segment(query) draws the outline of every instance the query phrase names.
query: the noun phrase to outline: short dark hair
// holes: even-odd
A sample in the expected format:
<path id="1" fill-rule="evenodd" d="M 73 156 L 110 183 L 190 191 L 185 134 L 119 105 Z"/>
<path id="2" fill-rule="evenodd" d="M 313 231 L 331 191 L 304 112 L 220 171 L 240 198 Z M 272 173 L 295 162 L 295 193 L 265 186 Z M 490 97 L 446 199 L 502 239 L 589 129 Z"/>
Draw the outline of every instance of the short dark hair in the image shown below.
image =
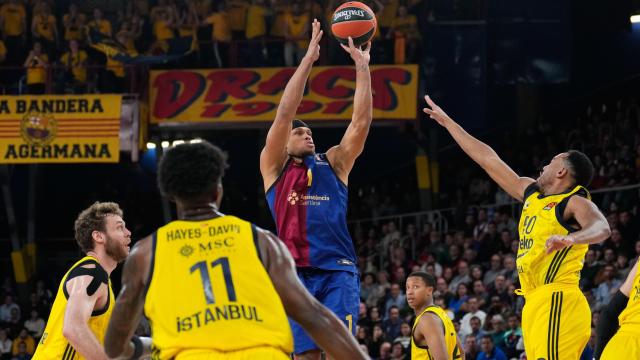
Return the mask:
<path id="1" fill-rule="evenodd" d="M 564 159 L 569 169 L 570 174 L 571 174 L 575 181 L 576 185 L 580 185 L 586 187 L 590 184 L 594 176 L 594 166 L 588 156 L 581 152 L 577 150 L 567 150 L 568 156 Z"/>
<path id="2" fill-rule="evenodd" d="M 420 271 L 415 271 L 410 274 L 407 278 L 412 277 L 418 277 L 422 279 L 425 284 L 429 287 L 435 287 L 436 281 L 433 275 L 430 274 L 426 272 Z"/>
<path id="3" fill-rule="evenodd" d="M 206 141 L 195 143 L 187 143 L 175 146 L 167 151 L 160 161 L 158 173 L 158 185 L 161 193 L 171 199 L 191 200 L 199 197 L 204 194 L 213 192 L 223 177 L 227 164 L 226 154 L 219 148 Z"/>
<path id="4" fill-rule="evenodd" d="M 108 215 L 117 215 L 121 217 L 123 216 L 123 212 L 117 203 L 109 202 L 96 202 L 80 213 L 74 223 L 75 238 L 82 252 L 86 253 L 94 249 L 94 243 L 92 235 L 93 231 L 106 232 L 105 220 Z"/>

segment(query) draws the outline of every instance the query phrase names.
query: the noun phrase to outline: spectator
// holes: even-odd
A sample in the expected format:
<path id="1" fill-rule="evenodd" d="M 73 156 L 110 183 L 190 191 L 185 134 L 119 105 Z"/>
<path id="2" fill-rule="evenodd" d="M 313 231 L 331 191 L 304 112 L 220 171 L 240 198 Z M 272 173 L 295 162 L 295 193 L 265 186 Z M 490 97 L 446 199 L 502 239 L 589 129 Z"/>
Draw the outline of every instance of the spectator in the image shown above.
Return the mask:
<path id="1" fill-rule="evenodd" d="M 12 316 L 11 315 L 12 311 L 17 311 L 20 316 L 20 307 L 14 301 L 12 295 L 6 295 L 3 303 L 0 307 L 0 322 L 9 322 Z"/>
<path id="2" fill-rule="evenodd" d="M 391 355 L 390 354 L 391 360 L 405 360 L 405 349 L 401 343 L 399 342 L 394 342 L 392 346 Z"/>
<path id="3" fill-rule="evenodd" d="M 366 301 L 373 292 L 375 287 L 374 280 L 374 275 L 371 273 L 365 273 L 363 277 L 363 280 L 360 287 L 360 295 L 361 299 L 365 300 L 366 303 Z"/>
<path id="4" fill-rule="evenodd" d="M 157 42 L 164 41 L 171 39 L 175 36 L 173 29 L 177 23 L 177 11 L 174 5 L 170 5 L 167 0 L 159 0 L 158 5 L 153 7 L 150 15 L 153 26 L 153 32 L 154 38 Z"/>
<path id="5" fill-rule="evenodd" d="M 450 309 L 446 305 L 444 296 L 440 295 L 438 295 L 434 297 L 434 303 L 435 305 L 440 307 L 442 310 L 446 312 L 449 317 L 452 321 L 455 317 L 455 313 Z"/>
<path id="6" fill-rule="evenodd" d="M 268 12 L 263 0 L 252 0 L 250 5 L 247 10 L 247 21 L 245 31 L 245 36 L 248 41 L 249 55 L 248 53 L 249 66 L 254 67 L 264 66 L 267 62 L 267 50 L 265 42 L 267 33 L 266 18 Z"/>
<path id="7" fill-rule="evenodd" d="M 400 317 L 400 312 L 398 307 L 394 305 L 389 310 L 387 319 L 383 320 L 382 327 L 386 336 L 388 340 L 394 339 L 400 335 L 400 328 L 402 323 L 402 319 Z"/>
<path id="8" fill-rule="evenodd" d="M 502 302 L 508 303 L 510 299 L 510 294 L 509 294 L 505 275 L 498 275 L 495 279 L 492 287 L 490 288 L 489 293 L 490 297 L 498 296 Z"/>
<path id="9" fill-rule="evenodd" d="M 511 283 L 515 283 L 519 281 L 518 274 L 516 267 L 516 262 L 514 254 L 508 254 L 504 256 L 503 263 L 504 270 L 502 275 L 504 276 L 507 281 Z"/>
<path id="10" fill-rule="evenodd" d="M 43 2 L 39 12 L 33 15 L 31 28 L 33 37 L 42 44 L 43 47 L 48 56 L 55 57 L 55 54 L 58 41 L 58 33 L 56 21 L 56 17 L 51 12 L 49 4 L 45 2 Z"/>
<path id="11" fill-rule="evenodd" d="M 392 344 L 389 342 L 385 342 L 380 345 L 379 350 L 379 355 L 377 359 L 380 360 L 391 360 L 391 356 Z"/>
<path id="12" fill-rule="evenodd" d="M 374 288 L 366 302 L 368 306 L 373 306 L 377 304 L 385 295 L 388 289 L 389 290 L 391 285 L 388 280 L 388 274 L 384 271 L 379 271 L 377 275 L 377 283 Z"/>
<path id="13" fill-rule="evenodd" d="M 123 63 L 112 56 L 107 56 L 106 71 L 102 80 L 102 91 L 106 93 L 121 93 L 124 91 L 125 79 L 125 68 Z M 127 40 L 125 36 L 119 33 L 116 38 L 117 42 L 124 46 Z"/>
<path id="14" fill-rule="evenodd" d="M 370 329 L 366 326 L 357 325 L 356 336 L 356 338 L 359 344 L 362 344 L 367 345 L 369 341 L 370 337 L 368 333 L 368 329 Z"/>
<path id="15" fill-rule="evenodd" d="M 77 40 L 71 40 L 69 43 L 69 51 L 63 54 L 60 60 L 61 63 L 64 67 L 64 76 L 66 87 L 70 89 L 73 94 L 80 94 L 86 92 L 87 74 L 86 64 L 88 57 L 87 53 L 79 48 L 79 44 Z"/>
<path id="16" fill-rule="evenodd" d="M 42 336 L 45 326 L 45 321 L 41 318 L 36 310 L 31 310 L 31 317 L 25 321 L 24 326 L 34 338 L 38 339 Z"/>
<path id="17" fill-rule="evenodd" d="M 491 327 L 492 329 L 490 333 L 493 343 L 500 347 L 501 347 L 506 331 L 506 324 L 503 317 L 499 314 L 494 314 L 491 319 Z"/>
<path id="18" fill-rule="evenodd" d="M 101 8 L 95 8 L 93 11 L 93 18 L 87 25 L 88 29 L 96 31 L 110 38 L 113 34 L 112 25 L 109 20 L 103 18 L 103 14 Z"/>
<path id="19" fill-rule="evenodd" d="M 594 285 L 594 281 L 596 276 L 599 272 L 601 268 L 601 265 L 599 261 L 597 261 L 596 253 L 593 249 L 589 249 L 585 256 L 585 260 L 580 276 L 580 287 L 583 289 L 591 289 Z"/>
<path id="20" fill-rule="evenodd" d="M 285 24 L 285 39 L 286 39 L 284 51 L 285 65 L 289 67 L 296 65 L 300 62 L 305 53 L 308 46 L 308 36 L 310 24 L 309 14 L 302 12 L 301 4 L 294 2 L 291 6 L 291 13 L 287 16 Z"/>
<path id="21" fill-rule="evenodd" d="M 409 14 L 406 6 L 401 4 L 398 8 L 398 12 L 391 23 L 391 26 L 387 34 L 388 39 L 394 39 L 394 63 L 399 64 L 411 63 L 415 62 L 420 36 L 415 15 Z"/>
<path id="22" fill-rule="evenodd" d="M 64 40 L 68 42 L 73 40 L 80 41 L 84 38 L 83 30 L 85 26 L 86 20 L 86 15 L 79 12 L 76 3 L 69 4 L 68 13 L 64 14 L 63 18 L 64 36 Z"/>
<path id="23" fill-rule="evenodd" d="M 406 307 L 407 303 L 406 302 L 406 296 L 402 292 L 399 284 L 393 283 L 390 289 L 390 293 L 385 303 L 385 314 L 390 314 L 389 310 L 394 306 L 400 309 Z"/>
<path id="24" fill-rule="evenodd" d="M 475 337 L 477 342 L 478 341 L 477 339 L 481 339 L 486 333 L 482 328 L 481 324 L 481 320 L 477 316 L 473 316 L 469 321 L 470 327 L 470 329 L 468 333 L 463 331 L 461 327 L 459 333 L 462 337 L 462 338 L 466 339 L 467 336 L 471 336 Z"/>
<path id="25" fill-rule="evenodd" d="M 31 94 L 44 94 L 46 89 L 47 75 L 47 69 L 49 65 L 49 57 L 42 50 L 42 44 L 37 41 L 33 43 L 33 48 L 24 63 L 24 66 L 27 70 L 27 91 Z"/>
<path id="26" fill-rule="evenodd" d="M 215 62 L 215 66 L 220 68 L 223 67 L 228 66 L 230 42 L 232 39 L 231 27 L 230 26 L 229 15 L 226 10 L 226 4 L 222 0 L 218 5 L 217 11 L 213 13 L 204 20 L 203 24 L 210 24 L 212 27 L 212 43 Z"/>
<path id="27" fill-rule="evenodd" d="M 602 276 L 603 280 L 593 292 L 596 303 L 596 308 L 600 308 L 603 306 L 608 304 L 613 294 L 617 291 L 621 284 L 621 281 L 615 277 L 616 273 L 615 269 L 613 265 L 605 265 L 604 267 Z"/>
<path id="28" fill-rule="evenodd" d="M 449 309 L 453 311 L 457 315 L 462 309 L 461 308 L 469 298 L 468 287 L 466 283 L 460 283 L 457 288 L 455 296 L 450 300 L 449 305 Z"/>
<path id="29" fill-rule="evenodd" d="M 198 16 L 196 12 L 195 6 L 192 2 L 182 6 L 178 13 L 177 25 L 178 27 L 178 37 L 188 37 L 192 39 L 189 53 L 181 59 L 181 65 L 188 68 L 194 68 L 199 57 L 199 46 L 197 33 L 198 25 Z M 129 38 L 133 39 L 133 35 Z"/>
<path id="30" fill-rule="evenodd" d="M 400 331 L 400 335 L 393 340 L 394 344 L 399 342 L 407 351 L 410 347 L 411 343 L 412 329 L 410 324 L 406 322 L 401 323 Z"/>
<path id="31" fill-rule="evenodd" d="M 503 351 L 498 348 L 494 346 L 492 339 L 490 335 L 484 335 L 481 340 L 481 348 L 482 352 L 478 355 L 477 360 L 507 360 L 507 358 Z"/>
<path id="32" fill-rule="evenodd" d="M 13 65 L 18 65 L 23 58 L 24 54 L 23 48 L 25 48 L 27 19 L 24 5 L 18 0 L 8 0 L 8 2 L 4 3 L 0 9 L 0 27 L 2 30 L 2 36 L 8 51 L 7 60 L 8 64 Z"/>
<path id="33" fill-rule="evenodd" d="M 35 350 L 35 342 L 33 338 L 28 332 L 26 328 L 23 328 L 20 332 L 18 337 L 13 340 L 12 349 L 12 353 L 15 357 L 20 354 L 20 344 L 25 344 L 25 352 L 29 355 L 33 355 Z"/>
<path id="34" fill-rule="evenodd" d="M 11 339 L 8 338 L 8 335 L 6 330 L 2 328 L 0 328 L 0 360 L 7 360 L 11 359 L 12 353 L 12 343 Z"/>
<path id="35" fill-rule="evenodd" d="M 369 320 L 368 314 L 368 310 L 366 305 L 364 302 L 360 301 L 359 308 L 359 312 L 358 316 L 357 325 L 370 327 L 371 325 L 370 318 Z"/>
<path id="36" fill-rule="evenodd" d="M 476 360 L 479 353 L 479 347 L 477 343 L 477 339 L 475 335 L 470 334 L 465 337 L 464 343 L 464 347 L 465 359 L 474 360 Z"/>
<path id="37" fill-rule="evenodd" d="M 463 260 L 459 260 L 457 266 L 457 274 L 451 281 L 449 285 L 449 290 L 452 291 L 457 288 L 460 283 L 464 283 L 467 284 L 471 282 L 471 278 L 469 274 L 469 267 L 467 262 Z"/>
<path id="38" fill-rule="evenodd" d="M 380 350 L 382 344 L 386 342 L 386 338 L 381 324 L 377 324 L 373 326 L 372 337 L 370 343 L 368 344 L 369 354 L 378 354 Z"/>
<path id="39" fill-rule="evenodd" d="M 247 10 L 249 6 L 249 1 L 245 0 L 229 0 L 227 4 L 228 5 L 229 19 L 234 41 L 235 40 L 239 40 L 244 38 L 246 21 Z M 373 353 L 377 353 L 379 349 L 377 347 Z"/>
<path id="40" fill-rule="evenodd" d="M 486 271 L 484 277 L 483 281 L 486 287 L 494 282 L 496 277 L 503 272 L 501 267 L 502 261 L 500 255 L 495 254 L 490 257 L 490 269 Z"/>
<path id="41" fill-rule="evenodd" d="M 446 304 L 448 304 L 454 296 L 449 290 L 447 281 L 444 278 L 440 277 L 436 280 L 436 289 L 437 295 L 442 296 L 444 299 Z"/>
<path id="42" fill-rule="evenodd" d="M 368 311 L 369 318 L 369 322 L 371 326 L 382 323 L 382 317 L 381 319 L 379 308 L 376 306 L 372 306 Z"/>
<path id="43" fill-rule="evenodd" d="M 461 322 L 461 332 L 466 335 L 472 333 L 471 320 L 474 316 L 478 318 L 480 322 L 480 327 L 483 325 L 486 317 L 486 313 L 479 309 L 479 303 L 477 297 L 470 297 L 467 302 L 468 312 L 462 317 Z"/>
<path id="44" fill-rule="evenodd" d="M 522 337 L 522 330 L 520 326 L 520 321 L 517 315 L 512 314 L 508 317 L 507 326 L 508 324 L 508 329 L 504 335 L 502 342 L 496 344 L 503 349 L 507 357 L 510 358 L 518 357 L 520 352 L 517 348 L 518 343 Z"/>
<path id="45" fill-rule="evenodd" d="M 484 284 L 481 280 L 475 280 L 473 283 L 472 294 L 477 298 L 479 303 L 479 307 L 484 307 L 487 303 L 488 305 L 490 297 L 484 285 Z"/>
<path id="46" fill-rule="evenodd" d="M 24 342 L 20 342 L 18 346 L 18 351 L 12 359 L 13 360 L 31 360 L 32 356 L 32 354 L 27 353 L 27 346 Z"/>

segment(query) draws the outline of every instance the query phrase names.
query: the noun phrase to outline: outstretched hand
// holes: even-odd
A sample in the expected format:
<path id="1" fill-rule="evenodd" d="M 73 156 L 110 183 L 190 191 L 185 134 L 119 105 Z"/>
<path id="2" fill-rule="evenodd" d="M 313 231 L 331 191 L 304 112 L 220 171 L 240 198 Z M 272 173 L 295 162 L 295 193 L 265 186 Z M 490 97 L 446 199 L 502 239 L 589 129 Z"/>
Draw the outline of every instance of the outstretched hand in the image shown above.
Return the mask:
<path id="1" fill-rule="evenodd" d="M 340 44 L 343 49 L 348 53 L 349 53 L 351 57 L 355 62 L 356 66 L 363 65 L 368 65 L 370 60 L 370 56 L 371 42 L 367 42 L 366 48 L 364 50 L 360 48 L 355 47 L 353 40 L 350 36 L 348 42 L 349 46 L 343 45 L 345 44 Z"/>
<path id="2" fill-rule="evenodd" d="M 314 61 L 318 60 L 320 51 L 320 47 L 319 43 L 321 39 L 324 31 L 320 29 L 320 22 L 315 18 L 312 23 L 312 34 L 311 38 L 306 55 L 304 55 Z"/>
<path id="3" fill-rule="evenodd" d="M 447 121 L 451 120 L 449 116 L 426 94 L 425 99 L 429 107 L 423 108 L 423 112 L 429 115 L 433 119 L 444 127 Z"/>

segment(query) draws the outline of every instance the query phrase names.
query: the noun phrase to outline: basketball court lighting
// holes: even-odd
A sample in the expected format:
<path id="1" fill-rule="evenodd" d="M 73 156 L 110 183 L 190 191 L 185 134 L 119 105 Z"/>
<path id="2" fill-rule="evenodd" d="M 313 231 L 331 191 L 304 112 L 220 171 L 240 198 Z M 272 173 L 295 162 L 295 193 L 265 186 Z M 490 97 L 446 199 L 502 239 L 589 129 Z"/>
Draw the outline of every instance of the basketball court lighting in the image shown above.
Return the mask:
<path id="1" fill-rule="evenodd" d="M 631 23 L 640 23 L 640 15 L 632 15 L 630 18 Z"/>
<path id="2" fill-rule="evenodd" d="M 148 142 L 146 145 L 146 148 L 150 150 L 156 148 L 156 144 L 152 142 Z"/>
<path id="3" fill-rule="evenodd" d="M 162 141 L 161 144 L 162 148 L 168 148 L 170 145 L 169 141 Z"/>

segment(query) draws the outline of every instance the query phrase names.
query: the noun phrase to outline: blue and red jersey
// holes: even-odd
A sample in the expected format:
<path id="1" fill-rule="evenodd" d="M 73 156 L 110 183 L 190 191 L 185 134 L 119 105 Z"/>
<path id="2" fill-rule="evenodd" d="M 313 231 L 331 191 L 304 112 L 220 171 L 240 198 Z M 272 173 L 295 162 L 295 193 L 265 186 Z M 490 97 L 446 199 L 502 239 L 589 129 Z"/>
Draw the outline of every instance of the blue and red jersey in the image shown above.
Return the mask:
<path id="1" fill-rule="evenodd" d="M 266 192 L 267 201 L 275 221 L 278 235 L 286 244 L 294 259 L 298 268 L 310 267 L 328 270 L 340 270 L 357 272 L 355 251 L 347 226 L 346 218 L 348 195 L 348 188 L 336 175 L 327 159 L 326 154 L 315 154 L 305 157 L 301 163 L 297 163 L 291 159 L 288 160 L 279 178 Z"/>

